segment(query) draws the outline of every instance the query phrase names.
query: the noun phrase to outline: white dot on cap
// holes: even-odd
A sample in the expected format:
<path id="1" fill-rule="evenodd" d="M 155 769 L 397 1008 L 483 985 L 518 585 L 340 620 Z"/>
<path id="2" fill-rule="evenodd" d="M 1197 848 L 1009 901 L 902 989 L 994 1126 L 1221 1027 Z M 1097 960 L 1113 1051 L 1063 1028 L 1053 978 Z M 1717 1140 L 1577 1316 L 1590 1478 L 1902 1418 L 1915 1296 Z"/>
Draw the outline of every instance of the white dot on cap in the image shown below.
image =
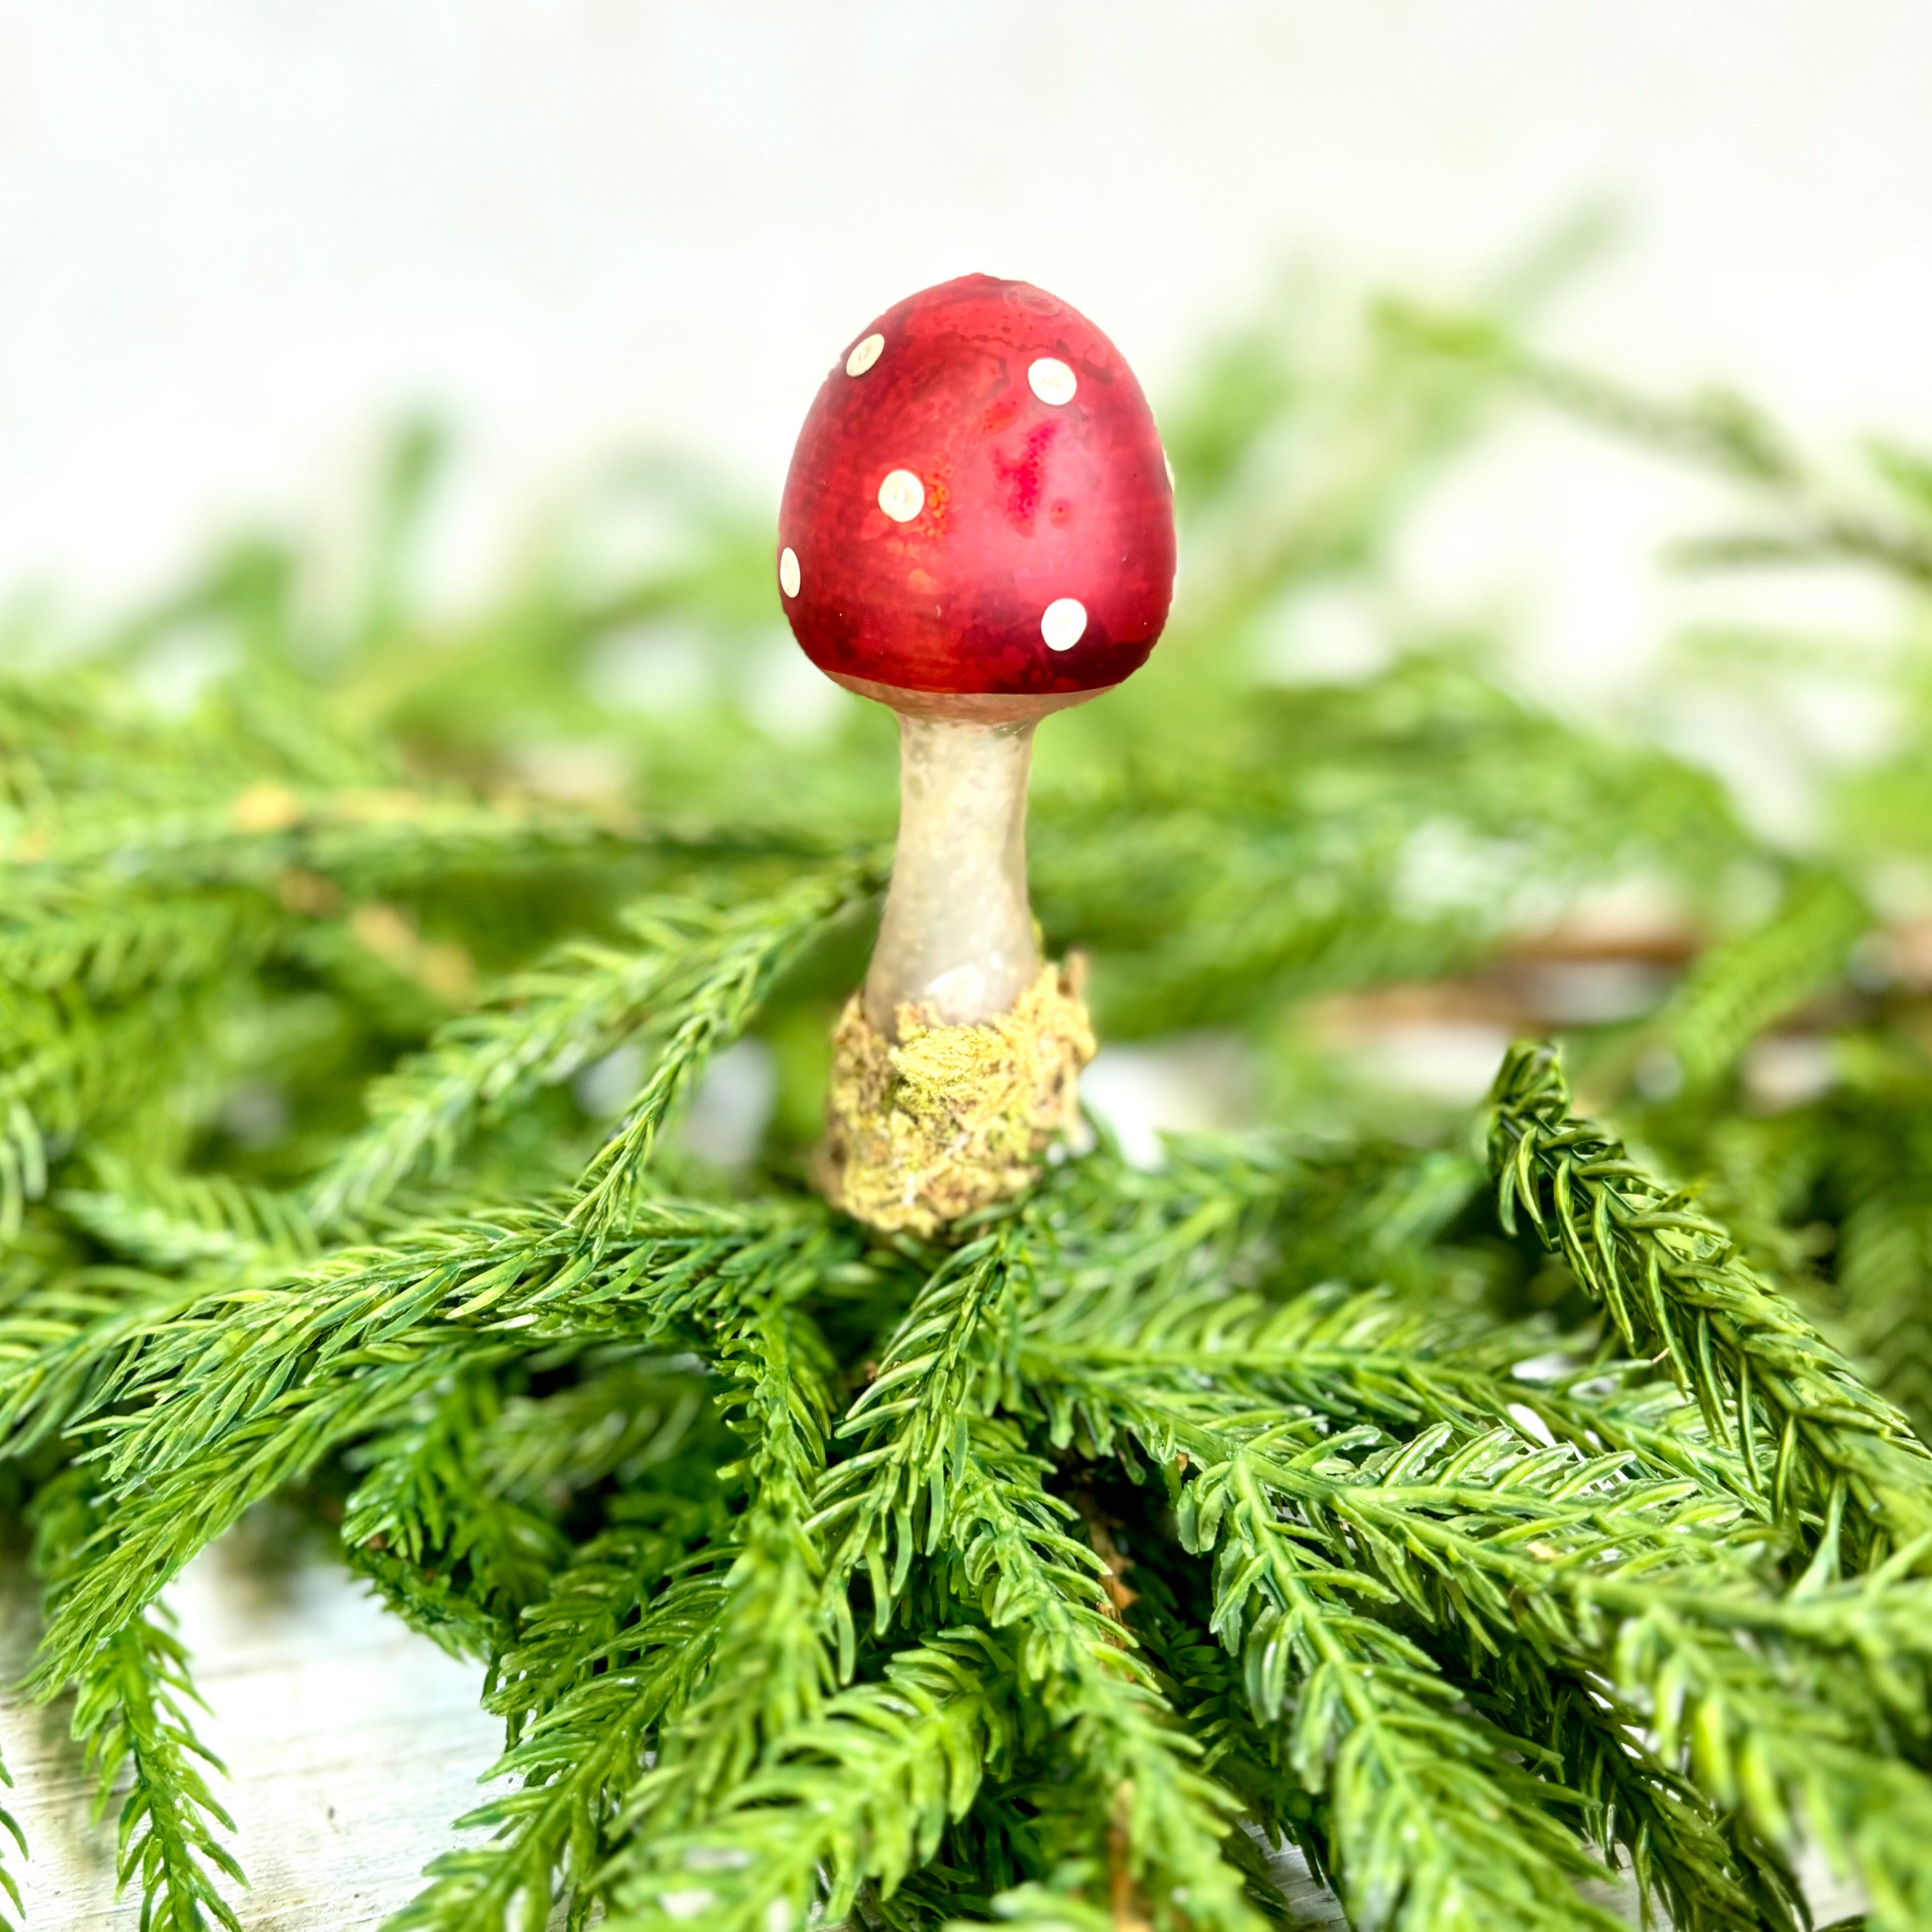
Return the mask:
<path id="1" fill-rule="evenodd" d="M 894 521 L 906 524 L 918 516 L 924 505 L 924 488 L 920 477 L 909 470 L 898 468 L 889 473 L 880 484 L 877 499 L 880 508 Z"/>
<path id="2" fill-rule="evenodd" d="M 1028 384 L 1040 400 L 1051 405 L 1061 405 L 1072 400 L 1077 389 L 1077 380 L 1072 370 L 1064 362 L 1053 358 L 1040 358 L 1030 363 L 1028 372 Z"/>
<path id="3" fill-rule="evenodd" d="M 1072 648 L 1084 633 L 1088 616 L 1084 604 L 1072 598 L 1062 598 L 1051 602 L 1042 614 L 1040 626 L 1042 636 L 1048 648 L 1059 652 Z"/>
<path id="4" fill-rule="evenodd" d="M 782 590 L 787 597 L 796 597 L 800 587 L 801 577 L 800 562 L 795 551 L 788 546 L 782 550 L 778 562 L 778 577 Z"/>
<path id="5" fill-rule="evenodd" d="M 845 370 L 849 376 L 856 377 L 863 375 L 878 362 L 885 346 L 883 334 L 875 332 L 864 338 L 852 349 L 846 360 Z"/>

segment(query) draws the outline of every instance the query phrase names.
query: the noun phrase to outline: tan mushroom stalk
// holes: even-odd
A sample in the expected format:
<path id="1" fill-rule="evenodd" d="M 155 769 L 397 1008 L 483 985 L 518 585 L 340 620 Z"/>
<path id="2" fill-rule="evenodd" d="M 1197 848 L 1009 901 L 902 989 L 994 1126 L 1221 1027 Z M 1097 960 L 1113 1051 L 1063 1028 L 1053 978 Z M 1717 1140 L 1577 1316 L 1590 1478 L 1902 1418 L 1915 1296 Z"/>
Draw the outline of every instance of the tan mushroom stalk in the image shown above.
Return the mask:
<path id="1" fill-rule="evenodd" d="M 863 994 L 866 1016 L 881 1032 L 896 1037 L 901 1007 L 919 1008 L 948 1026 L 980 1022 L 1010 1010 L 1039 974 L 1040 960 L 1026 880 L 1025 812 L 1035 726 L 1031 720 L 998 723 L 900 712 L 901 808 L 892 876 Z"/>

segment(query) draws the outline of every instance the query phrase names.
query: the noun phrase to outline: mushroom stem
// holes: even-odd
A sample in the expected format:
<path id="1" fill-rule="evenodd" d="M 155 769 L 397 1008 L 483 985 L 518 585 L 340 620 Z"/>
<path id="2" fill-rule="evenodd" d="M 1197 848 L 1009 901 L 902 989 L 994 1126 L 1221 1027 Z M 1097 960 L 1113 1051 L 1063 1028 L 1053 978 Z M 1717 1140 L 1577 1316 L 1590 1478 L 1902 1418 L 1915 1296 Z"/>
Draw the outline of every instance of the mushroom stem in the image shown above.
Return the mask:
<path id="1" fill-rule="evenodd" d="M 1042 970 L 1027 890 L 1024 819 L 1035 722 L 995 723 L 900 713 L 902 777 L 901 816 L 891 883 L 864 991 L 864 1013 L 887 1040 L 897 1038 L 899 1010 L 907 1003 L 926 1008 L 927 1024 L 967 1025 L 1009 1012 Z"/>

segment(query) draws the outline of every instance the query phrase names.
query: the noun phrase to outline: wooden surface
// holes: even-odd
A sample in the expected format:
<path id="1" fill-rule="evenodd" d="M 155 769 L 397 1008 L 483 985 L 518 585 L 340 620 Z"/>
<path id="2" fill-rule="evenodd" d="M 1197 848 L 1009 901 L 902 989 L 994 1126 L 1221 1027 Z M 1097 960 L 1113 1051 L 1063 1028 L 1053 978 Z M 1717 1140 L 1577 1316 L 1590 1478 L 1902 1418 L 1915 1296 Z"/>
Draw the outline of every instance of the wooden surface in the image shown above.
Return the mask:
<path id="1" fill-rule="evenodd" d="M 376 1926 L 414 1893 L 422 1864 L 453 1841 L 450 1822 L 481 1801 L 478 1778 L 500 1750 L 500 1726 L 476 1707 L 482 1672 L 453 1660 L 379 1609 L 344 1573 L 308 1548 L 277 1548 L 272 1521 L 230 1536 L 191 1567 L 170 1595 L 210 1710 L 200 1732 L 231 1773 L 215 1789 L 238 1827 L 231 1844 L 252 1883 L 238 1904 L 248 1932 L 339 1932 Z M 114 1899 L 111 1821 L 98 1832 L 85 1829 L 92 1790 L 67 1730 L 68 1706 L 26 1709 L 10 1697 L 0 1706 L 0 1744 L 16 1784 L 8 1803 L 28 1834 L 31 1858 L 22 1868 L 29 1932 L 133 1932 L 140 1921 L 138 1898 Z M 35 1633 L 18 1582 L 5 1593 L 0 1653 L 6 1683 L 16 1682 Z"/>
<path id="2" fill-rule="evenodd" d="M 223 1540 L 188 1570 L 169 1595 L 210 1709 L 200 1730 L 231 1773 L 217 1792 L 237 1822 L 232 1846 L 252 1883 L 237 1902 L 246 1932 L 346 1932 L 377 1926 L 418 1889 L 421 1867 L 456 1840 L 450 1822 L 482 1800 L 479 1779 L 500 1748 L 499 1726 L 477 1708 L 481 1671 L 453 1660 L 382 1610 L 325 1553 L 266 1514 Z M 0 1691 L 0 1747 L 16 1782 L 6 1801 L 28 1834 L 32 1858 L 22 1867 L 29 1932 L 136 1932 L 139 1900 L 114 1898 L 110 1823 L 97 1832 L 86 1828 L 92 1789 L 67 1730 L 68 1706 L 32 1708 Z M 0 1579 L 0 1684 L 16 1682 L 36 1635 L 28 1598 L 17 1575 Z M 1292 1856 L 1278 1870 L 1303 1926 L 1340 1926 L 1340 1910 Z M 1853 1910 L 1856 1899 L 1814 1864 L 1812 1896 L 1822 1924 Z"/>

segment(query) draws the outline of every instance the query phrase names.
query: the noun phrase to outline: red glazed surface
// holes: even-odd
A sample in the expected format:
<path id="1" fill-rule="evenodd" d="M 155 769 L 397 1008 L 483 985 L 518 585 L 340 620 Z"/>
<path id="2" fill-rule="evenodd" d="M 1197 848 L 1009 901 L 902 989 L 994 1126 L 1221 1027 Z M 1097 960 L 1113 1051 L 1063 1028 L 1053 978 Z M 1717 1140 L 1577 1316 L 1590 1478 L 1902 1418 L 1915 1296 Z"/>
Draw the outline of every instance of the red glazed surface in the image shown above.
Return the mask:
<path id="1" fill-rule="evenodd" d="M 911 296 L 854 336 L 820 389 L 796 446 L 779 514 L 781 597 L 795 635 L 813 662 L 834 676 L 928 692 L 1051 694 L 1096 690 L 1118 683 L 1144 663 L 1166 620 L 1176 559 L 1172 491 L 1152 416 L 1136 379 L 1112 343 L 1076 310 L 1029 284 L 971 274 Z M 882 481 L 899 470 L 919 478 L 924 502 L 910 521 L 895 521 L 878 501 Z M 1084 607 L 1085 627 L 1067 649 L 1049 649 L 1041 627 L 1047 607 L 1070 598 Z M 1064 403 L 1043 401 L 1029 380 L 1029 368 L 1047 357 L 1073 371 L 1075 393 Z M 863 374 L 848 374 L 848 354 L 875 334 L 884 344 Z M 785 551 L 797 561 L 796 593 L 786 590 Z"/>

